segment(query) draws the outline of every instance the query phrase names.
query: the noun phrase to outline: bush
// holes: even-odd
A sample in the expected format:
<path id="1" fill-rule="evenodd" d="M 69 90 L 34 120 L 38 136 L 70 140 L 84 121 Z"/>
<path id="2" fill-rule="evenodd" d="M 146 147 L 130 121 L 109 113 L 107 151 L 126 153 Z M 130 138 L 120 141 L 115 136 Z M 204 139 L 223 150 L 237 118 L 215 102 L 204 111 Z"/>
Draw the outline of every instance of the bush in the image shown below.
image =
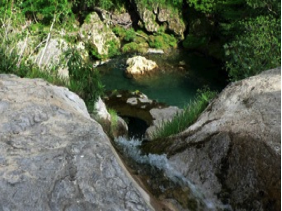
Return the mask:
<path id="1" fill-rule="evenodd" d="M 239 80 L 248 77 L 252 76 L 261 72 L 261 71 L 277 67 L 281 65 L 281 38 L 279 33 L 281 21 L 268 16 L 259 16 L 259 17 L 245 21 L 239 22 L 244 29 L 244 33 L 238 36 L 231 42 L 225 45 L 224 44 L 225 54 L 227 58 L 226 66 L 230 76 L 231 80 Z"/>
<path id="2" fill-rule="evenodd" d="M 149 46 L 153 48 L 164 49 L 164 50 L 168 49 L 172 47 L 177 47 L 177 39 L 172 35 L 167 34 L 163 33 L 159 33 L 158 35 L 153 35 L 149 36 Z"/>
<path id="3" fill-rule="evenodd" d="M 205 45 L 206 43 L 206 38 L 204 37 L 197 37 L 191 34 L 189 34 L 185 39 L 182 44 L 183 44 L 183 47 L 190 50 L 196 49 Z"/>
<path id="4" fill-rule="evenodd" d="M 216 96 L 216 92 L 211 91 L 208 89 L 203 89 L 205 90 L 200 90 L 198 91 L 196 99 L 185 108 L 184 107 L 184 111 L 175 115 L 172 120 L 168 121 L 163 121 L 161 125 L 154 131 L 152 135 L 152 139 L 166 138 L 167 137 L 178 133 L 184 130 L 194 123 L 202 112 L 207 106 L 211 99 L 212 99 Z"/>
<path id="5" fill-rule="evenodd" d="M 142 53 L 146 53 L 147 49 L 146 48 L 148 47 L 147 43 L 140 43 L 138 44 L 134 42 L 130 42 L 132 43 L 125 44 L 122 48 L 122 52 L 124 53 L 137 52 Z"/>
<path id="6" fill-rule="evenodd" d="M 95 102 L 98 98 L 98 97 L 102 95 L 104 91 L 104 86 L 102 85 L 100 75 L 98 70 L 93 68 L 92 64 L 84 63 L 82 58 L 79 52 L 74 48 L 71 48 L 73 49 L 69 49 L 66 53 L 66 56 L 68 61 L 67 64 L 69 72 L 69 80 L 70 78 L 69 86 L 70 90 L 76 92 L 80 97 L 84 99 L 89 111 L 93 111 L 93 107 Z"/>
<path id="7" fill-rule="evenodd" d="M 122 40 L 129 42 L 134 40 L 136 36 L 134 29 L 132 28 L 126 30 L 125 28 L 118 26 L 117 26 L 112 29 L 112 30 L 116 35 L 117 36 Z"/>

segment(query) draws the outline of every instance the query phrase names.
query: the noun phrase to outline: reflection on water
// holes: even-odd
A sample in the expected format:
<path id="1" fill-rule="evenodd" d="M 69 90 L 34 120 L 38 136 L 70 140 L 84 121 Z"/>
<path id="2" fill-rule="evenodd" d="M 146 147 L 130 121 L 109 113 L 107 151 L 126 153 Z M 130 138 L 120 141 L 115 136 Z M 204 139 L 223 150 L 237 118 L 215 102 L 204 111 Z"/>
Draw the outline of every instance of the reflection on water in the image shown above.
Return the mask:
<path id="1" fill-rule="evenodd" d="M 183 107 L 192 100 L 194 99 L 197 90 L 203 88 L 204 86 L 208 86 L 213 90 L 220 91 L 225 85 L 224 77 L 221 72 L 221 67 L 213 62 L 211 59 L 198 55 L 192 54 L 188 54 L 182 51 L 176 51 L 168 55 L 145 55 L 146 58 L 156 61 L 159 67 L 158 74 L 151 76 L 145 76 L 139 79 L 130 79 L 125 77 L 124 72 L 126 68 L 126 59 L 134 55 L 124 55 L 113 59 L 105 65 L 98 68 L 102 74 L 102 80 L 106 90 L 131 90 L 133 91 L 138 90 L 146 94 L 150 98 L 163 102 L 169 105 L 174 105 L 179 107 Z"/>

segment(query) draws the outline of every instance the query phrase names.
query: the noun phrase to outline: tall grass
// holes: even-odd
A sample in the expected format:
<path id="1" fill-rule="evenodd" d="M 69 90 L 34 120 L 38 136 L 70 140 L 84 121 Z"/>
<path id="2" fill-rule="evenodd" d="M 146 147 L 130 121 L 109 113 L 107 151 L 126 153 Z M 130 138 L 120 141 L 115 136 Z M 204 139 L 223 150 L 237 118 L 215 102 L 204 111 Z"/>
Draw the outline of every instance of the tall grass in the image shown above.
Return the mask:
<path id="1" fill-rule="evenodd" d="M 199 116 L 207 106 L 210 100 L 214 98 L 216 96 L 216 92 L 208 90 L 207 88 L 203 90 L 198 90 L 198 92 L 195 100 L 188 105 L 188 106 L 184 108 L 183 112 L 179 113 L 178 113 L 174 116 L 172 120 L 167 121 L 163 121 L 152 134 L 152 139 L 165 138 L 172 135 L 176 134 L 182 131 L 191 125 L 196 121 Z"/>

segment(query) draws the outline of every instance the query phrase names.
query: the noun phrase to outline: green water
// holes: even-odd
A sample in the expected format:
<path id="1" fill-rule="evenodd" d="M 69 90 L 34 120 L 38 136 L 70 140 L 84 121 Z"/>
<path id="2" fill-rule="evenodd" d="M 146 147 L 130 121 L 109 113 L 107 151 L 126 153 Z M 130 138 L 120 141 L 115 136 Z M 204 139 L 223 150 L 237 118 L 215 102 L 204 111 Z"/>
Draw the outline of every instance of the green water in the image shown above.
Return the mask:
<path id="1" fill-rule="evenodd" d="M 130 79 L 125 77 L 124 72 L 126 68 L 126 59 L 135 55 L 125 55 L 114 58 L 108 63 L 98 68 L 102 74 L 102 80 L 106 90 L 130 90 L 134 91 L 138 90 L 142 92 L 152 99 L 171 105 L 177 106 L 182 108 L 195 98 L 197 90 L 207 86 L 212 90 L 220 91 L 226 85 L 225 81 L 225 77 L 221 72 L 221 67 L 209 58 L 207 58 L 198 54 L 184 52 L 184 51 L 175 50 L 175 51 L 167 55 L 145 55 L 146 58 L 155 61 L 159 67 L 158 73 L 153 76 L 145 76 L 139 79 Z M 184 61 L 186 65 L 184 66 L 180 66 L 179 61 Z"/>

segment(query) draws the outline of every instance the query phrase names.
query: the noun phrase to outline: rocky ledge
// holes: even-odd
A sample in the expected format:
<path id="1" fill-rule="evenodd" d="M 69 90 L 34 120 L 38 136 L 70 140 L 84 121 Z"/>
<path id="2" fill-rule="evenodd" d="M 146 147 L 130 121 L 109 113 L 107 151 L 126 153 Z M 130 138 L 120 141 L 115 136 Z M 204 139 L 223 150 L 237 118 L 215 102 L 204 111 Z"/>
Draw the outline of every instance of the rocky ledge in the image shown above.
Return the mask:
<path id="1" fill-rule="evenodd" d="M 196 186 L 201 188 L 206 198 L 210 199 L 213 201 L 220 200 L 225 204 L 230 205 L 235 210 L 245 211 L 252 210 L 276 211 L 280 210 L 281 200 L 281 68 L 276 68 L 262 73 L 258 75 L 229 85 L 207 108 L 199 118 L 196 123 L 180 134 L 165 140 L 159 140 L 148 143 L 150 146 L 144 147 L 153 152 L 164 152 L 168 154 L 170 163 L 174 168 L 192 181 Z"/>
<path id="2" fill-rule="evenodd" d="M 112 149 L 108 138 L 98 123 L 90 118 L 84 103 L 77 95 L 64 88 L 54 86 L 40 79 L 23 79 L 9 75 L 0 75 L 0 169 L 0 210 L 34 210 L 38 211 L 57 210 L 75 211 L 82 210 L 150 210 L 143 197 L 144 192 L 135 186 L 129 175 L 122 167 L 120 160 Z"/>

